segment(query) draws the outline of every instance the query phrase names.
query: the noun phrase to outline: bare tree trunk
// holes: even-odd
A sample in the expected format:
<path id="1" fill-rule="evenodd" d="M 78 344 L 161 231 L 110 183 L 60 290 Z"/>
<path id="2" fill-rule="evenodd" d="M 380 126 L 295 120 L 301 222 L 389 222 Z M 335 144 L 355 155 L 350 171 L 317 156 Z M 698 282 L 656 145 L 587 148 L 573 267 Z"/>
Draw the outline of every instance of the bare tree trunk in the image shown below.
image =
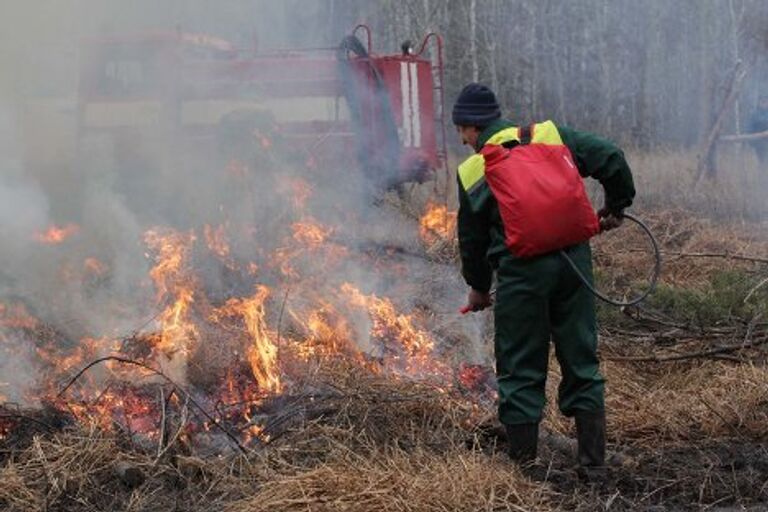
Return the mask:
<path id="1" fill-rule="evenodd" d="M 719 112 L 706 140 L 701 153 L 698 166 L 698 173 L 696 183 L 698 184 L 706 174 L 710 178 L 716 177 L 715 153 L 716 147 L 716 142 L 721 129 L 727 111 L 731 107 L 737 96 L 742 82 L 746 75 L 746 71 L 742 69 L 742 62 L 737 62 L 732 73 L 726 92 L 725 98 Z"/>
<path id="2" fill-rule="evenodd" d="M 476 0 L 470 0 L 470 47 L 471 69 L 472 82 L 479 82 L 479 68 L 477 54 L 477 29 L 476 31 L 477 18 L 476 14 L 477 2 Z"/>
<path id="3" fill-rule="evenodd" d="M 543 29 L 544 34 L 548 47 L 547 52 L 552 60 L 552 69 L 554 74 L 557 91 L 557 119 L 563 124 L 570 124 L 568 113 L 566 106 L 566 93 L 565 89 L 566 79 L 566 73 L 563 68 L 564 63 L 568 60 L 563 53 L 569 50 L 563 45 L 559 45 L 555 38 L 558 28 L 549 25 L 545 23 Z M 563 4 L 556 7 L 562 10 L 554 14 L 558 16 L 562 15 Z M 536 85 L 537 84 L 531 84 L 535 91 Z"/>
<path id="4" fill-rule="evenodd" d="M 435 28 L 433 26 L 433 21 L 431 15 L 430 0 L 422 0 L 422 9 L 424 18 L 423 27 L 426 33 L 435 31 Z"/>
<path id="5" fill-rule="evenodd" d="M 497 59 L 498 47 L 498 21 L 501 16 L 498 6 L 498 0 L 487 0 L 483 3 L 484 9 L 485 7 L 479 28 L 481 33 L 481 39 L 482 44 L 481 53 L 484 57 L 483 62 L 489 78 L 491 88 L 499 94 L 499 85 Z"/>
<path id="6" fill-rule="evenodd" d="M 740 62 L 741 58 L 739 44 L 739 40 L 744 12 L 744 4 L 741 0 L 729 0 L 729 8 L 731 35 L 732 57 L 736 62 Z M 741 134 L 741 115 L 739 98 L 737 97 L 734 102 L 734 110 L 735 134 Z M 738 1 L 739 5 L 737 14 L 735 3 Z"/>
<path id="7" fill-rule="evenodd" d="M 531 68 L 531 81 L 532 85 L 531 90 L 530 115 L 532 120 L 538 119 L 540 115 L 539 96 L 536 92 L 536 85 L 539 81 L 539 60 L 538 56 L 533 56 Z M 530 24 L 531 41 L 538 41 L 540 36 L 540 24 L 535 21 Z M 533 51 L 536 52 L 535 47 L 533 47 Z M 531 16 L 531 18 L 535 20 L 535 17 Z M 529 41 L 529 45 L 534 46 Z M 527 3 L 523 4 L 527 6 Z"/>

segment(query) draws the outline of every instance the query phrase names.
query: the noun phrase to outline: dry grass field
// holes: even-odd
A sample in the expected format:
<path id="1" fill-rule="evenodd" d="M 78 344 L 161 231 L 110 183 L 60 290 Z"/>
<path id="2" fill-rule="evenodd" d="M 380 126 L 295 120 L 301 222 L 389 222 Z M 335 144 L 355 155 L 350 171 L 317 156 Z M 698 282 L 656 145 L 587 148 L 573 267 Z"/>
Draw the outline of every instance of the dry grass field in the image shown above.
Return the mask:
<path id="1" fill-rule="evenodd" d="M 446 300 L 428 280 L 417 285 L 424 304 L 413 311 L 415 323 L 375 324 L 390 333 L 415 326 L 446 345 L 428 354 L 441 365 L 417 375 L 404 371 L 383 371 L 374 360 L 357 357 L 342 349 L 314 354 L 310 362 L 297 356 L 289 389 L 261 398 L 250 411 L 254 436 L 233 443 L 222 433 L 230 424 L 195 423 L 197 394 L 174 383 L 151 381 L 153 410 L 148 415 L 158 430 L 152 435 L 138 435 L 127 418 L 113 414 L 110 422 L 83 412 L 64 396 L 36 408 L 5 403 L 0 410 L 0 509 L 12 511 L 369 511 L 764 510 L 768 505 L 768 358 L 768 208 L 766 179 L 750 156 L 723 155 L 720 182 L 695 185 L 694 156 L 673 152 L 656 154 L 630 153 L 639 191 L 636 213 L 646 219 L 661 243 L 664 265 L 658 291 L 642 305 L 621 310 L 600 305 L 600 349 L 607 381 L 608 439 L 612 468 L 603 485 L 584 485 L 575 474 L 573 425 L 558 413 L 553 403 L 559 377 L 553 357 L 548 385 L 549 403 L 536 468 L 520 468 L 506 459 L 504 434 L 496 422 L 490 348 L 491 314 L 484 313 L 468 319 L 446 315 L 443 304 L 459 303 L 461 297 Z M 639 231 L 631 227 L 594 241 L 599 287 L 616 295 L 642 287 L 649 263 Z M 418 252 L 438 273 L 457 272 L 454 236 L 430 237 Z M 419 214 L 426 191 L 414 191 L 411 204 L 400 204 L 405 219 Z M 291 327 L 276 335 L 296 342 L 318 331 Z M 471 367 L 461 365 L 462 354 L 478 353 Z M 34 328 L 40 337 L 51 335 L 44 327 L 17 325 L 18 329 Z M 218 420 L 219 403 L 207 411 Z M 57 381 L 58 392 L 68 380 Z"/>

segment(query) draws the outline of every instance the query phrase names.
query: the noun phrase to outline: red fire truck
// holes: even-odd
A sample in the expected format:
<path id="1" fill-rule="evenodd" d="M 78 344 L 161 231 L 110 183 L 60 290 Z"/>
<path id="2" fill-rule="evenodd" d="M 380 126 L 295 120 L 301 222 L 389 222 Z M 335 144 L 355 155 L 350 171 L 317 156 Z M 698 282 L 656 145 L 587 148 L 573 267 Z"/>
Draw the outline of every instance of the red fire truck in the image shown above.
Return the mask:
<path id="1" fill-rule="evenodd" d="M 424 182 L 446 163 L 444 116 L 442 42 L 437 34 L 428 34 L 418 49 L 405 42 L 399 53 L 382 55 L 373 52 L 370 28 L 361 24 L 335 48 L 277 51 L 265 53 L 237 48 L 229 42 L 205 35 L 176 32 L 144 34 L 140 36 L 104 38 L 87 42 L 83 48 L 77 111 L 78 140 L 81 145 L 94 136 L 111 139 L 117 160 L 145 145 L 174 143 L 190 148 L 212 150 L 228 158 L 249 158 L 253 153 L 276 144 L 301 158 L 306 166 L 338 165 L 339 154 L 350 155 L 350 163 L 379 186 L 390 187 L 409 182 Z"/>

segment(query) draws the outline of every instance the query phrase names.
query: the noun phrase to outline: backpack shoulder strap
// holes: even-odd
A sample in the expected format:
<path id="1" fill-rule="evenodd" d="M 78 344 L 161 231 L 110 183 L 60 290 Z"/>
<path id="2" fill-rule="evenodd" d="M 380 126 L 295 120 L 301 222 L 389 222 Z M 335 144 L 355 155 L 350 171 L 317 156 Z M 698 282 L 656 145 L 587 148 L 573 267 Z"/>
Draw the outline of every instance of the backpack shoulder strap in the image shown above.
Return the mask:
<path id="1" fill-rule="evenodd" d="M 517 139 L 512 139 L 507 141 L 502 144 L 502 146 L 508 149 L 511 149 L 519 145 L 526 145 L 531 143 L 532 139 L 533 129 L 533 124 L 528 126 L 524 126 L 518 127 L 518 135 Z"/>
<path id="2" fill-rule="evenodd" d="M 533 124 L 532 125 L 520 127 L 519 137 L 521 145 L 525 145 L 530 144 L 532 138 L 533 128 Z"/>

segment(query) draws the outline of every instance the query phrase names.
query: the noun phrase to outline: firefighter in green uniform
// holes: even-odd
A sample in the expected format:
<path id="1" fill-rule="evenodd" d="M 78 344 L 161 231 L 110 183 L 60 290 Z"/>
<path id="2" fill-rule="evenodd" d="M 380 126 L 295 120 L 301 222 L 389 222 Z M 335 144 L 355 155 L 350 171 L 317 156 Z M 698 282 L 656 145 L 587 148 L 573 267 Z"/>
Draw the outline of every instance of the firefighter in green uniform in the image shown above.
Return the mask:
<path id="1" fill-rule="evenodd" d="M 529 258 L 515 257 L 505 244 L 504 228 L 497 200 L 480 171 L 459 167 L 459 198 L 458 231 L 463 276 L 470 287 L 467 309 L 477 311 L 491 306 L 492 273 L 496 272 L 495 321 L 495 352 L 499 399 L 498 416 L 507 429 L 510 457 L 519 462 L 533 461 L 537 453 L 538 431 L 545 400 L 545 391 L 550 339 L 553 343 L 562 374 L 557 403 L 563 415 L 575 418 L 578 443 L 578 459 L 582 475 L 600 474 L 605 464 L 605 432 L 604 379 L 599 371 L 595 298 L 558 251 Z M 621 225 L 622 211 L 631 205 L 635 194 L 632 174 L 621 150 L 607 140 L 594 135 L 559 126 L 549 122 L 533 125 L 533 133 L 552 138 L 568 148 L 581 176 L 598 179 L 605 191 L 605 205 L 598 213 L 602 231 Z M 488 141 L 515 145 L 513 124 L 503 119 L 494 93 L 488 87 L 472 83 L 462 89 L 451 115 L 463 142 L 479 152 Z M 592 266 L 589 242 L 563 248 L 584 275 L 592 280 Z"/>

